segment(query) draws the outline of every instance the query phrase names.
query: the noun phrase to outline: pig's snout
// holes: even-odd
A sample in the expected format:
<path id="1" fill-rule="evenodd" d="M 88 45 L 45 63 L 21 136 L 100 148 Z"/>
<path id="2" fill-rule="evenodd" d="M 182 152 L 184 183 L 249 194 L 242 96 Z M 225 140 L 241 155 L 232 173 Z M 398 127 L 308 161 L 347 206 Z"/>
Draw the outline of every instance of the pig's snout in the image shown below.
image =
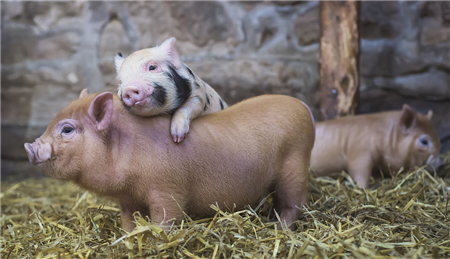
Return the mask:
<path id="1" fill-rule="evenodd" d="M 445 161 L 439 156 L 430 156 L 427 162 L 427 164 L 426 169 L 430 171 L 431 170 L 437 170 L 437 169 L 445 164 Z"/>
<path id="2" fill-rule="evenodd" d="M 128 106 L 141 105 L 143 105 L 148 97 L 152 94 L 153 90 L 153 88 L 151 88 L 147 90 L 137 86 L 129 85 L 124 90 L 122 94 L 122 98 L 124 103 Z"/>
<path id="3" fill-rule="evenodd" d="M 36 157 L 34 152 L 33 145 L 30 143 L 25 143 L 24 146 L 27 153 L 28 158 L 30 162 L 30 163 L 35 164 Z"/>
<path id="4" fill-rule="evenodd" d="M 38 138 L 34 143 L 25 143 L 24 146 L 29 160 L 33 165 L 37 165 L 46 161 L 51 158 L 51 145 L 48 143 L 41 143 Z"/>

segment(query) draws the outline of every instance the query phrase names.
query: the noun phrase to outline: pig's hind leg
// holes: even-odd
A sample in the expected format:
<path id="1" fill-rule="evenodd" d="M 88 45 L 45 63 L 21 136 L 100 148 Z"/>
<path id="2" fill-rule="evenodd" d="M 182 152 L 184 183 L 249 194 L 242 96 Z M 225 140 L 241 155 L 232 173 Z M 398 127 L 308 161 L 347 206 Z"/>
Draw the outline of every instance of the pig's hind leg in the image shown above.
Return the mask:
<path id="1" fill-rule="evenodd" d="M 274 209 L 279 215 L 283 225 L 285 224 L 292 229 L 295 229 L 295 224 L 291 224 L 302 217 L 302 211 L 299 209 L 307 202 L 307 188 L 309 169 L 309 159 L 299 159 L 300 155 L 296 155 L 291 159 L 287 159 L 282 168 L 281 176 L 276 188 L 274 204 Z"/>

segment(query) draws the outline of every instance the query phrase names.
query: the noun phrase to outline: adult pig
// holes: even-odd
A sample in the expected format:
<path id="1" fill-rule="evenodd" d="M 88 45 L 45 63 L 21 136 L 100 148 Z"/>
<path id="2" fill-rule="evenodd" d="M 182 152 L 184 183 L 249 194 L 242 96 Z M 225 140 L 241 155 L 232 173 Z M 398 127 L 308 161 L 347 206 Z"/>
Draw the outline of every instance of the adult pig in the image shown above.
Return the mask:
<path id="1" fill-rule="evenodd" d="M 313 120 L 308 107 L 295 98 L 278 95 L 267 95 L 249 99 L 217 113 L 202 116 L 191 122 L 190 137 L 176 145 L 169 136 L 170 116 L 158 116 L 147 118 L 132 115 L 123 105 L 118 97 L 109 92 L 86 95 L 84 91 L 78 100 L 72 102 L 51 121 L 43 135 L 31 144 L 26 142 L 25 146 L 30 162 L 42 170 L 48 175 L 60 180 L 71 181 L 90 191 L 116 199 L 120 206 L 123 230 L 131 231 L 134 227 L 132 214 L 137 210 L 143 215 L 149 215 L 154 223 L 161 224 L 175 217 L 179 222 L 183 217 L 182 210 L 189 215 L 208 217 L 214 214 L 209 204 L 218 203 L 221 208 L 243 208 L 248 205 L 255 206 L 261 198 L 275 190 L 274 208 L 288 225 L 301 217 L 300 207 L 306 202 L 307 183 L 311 152 L 314 142 Z"/>
<path id="2" fill-rule="evenodd" d="M 406 170 L 410 170 L 417 166 L 421 166 L 427 163 L 437 169 L 443 162 L 439 156 L 440 142 L 435 130 L 431 121 L 432 112 L 430 110 L 427 115 L 419 114 L 408 105 L 404 105 L 402 110 L 364 115 L 349 116 L 323 122 L 317 123 L 316 138 L 311 160 L 311 166 L 315 174 L 319 176 L 326 176 L 346 170 L 356 182 L 360 183 L 363 187 L 367 187 L 372 172 L 380 169 L 386 172 L 390 170 L 398 170 L 402 167 Z"/>

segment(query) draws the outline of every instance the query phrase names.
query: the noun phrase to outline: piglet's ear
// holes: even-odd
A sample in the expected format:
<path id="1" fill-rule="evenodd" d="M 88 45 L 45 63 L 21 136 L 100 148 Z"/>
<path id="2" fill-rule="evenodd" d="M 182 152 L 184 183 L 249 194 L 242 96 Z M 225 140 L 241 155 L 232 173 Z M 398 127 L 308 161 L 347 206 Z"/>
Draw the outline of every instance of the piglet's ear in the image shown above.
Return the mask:
<path id="1" fill-rule="evenodd" d="M 105 92 L 96 96 L 91 103 L 88 112 L 89 115 L 93 120 L 98 131 L 108 128 L 111 121 L 113 105 L 113 96 L 111 92 Z"/>
<path id="2" fill-rule="evenodd" d="M 117 74 L 119 74 L 120 69 L 125 59 L 126 58 L 123 58 L 121 53 L 120 52 L 116 54 L 114 58 L 114 61 Z"/>
<path id="3" fill-rule="evenodd" d="M 416 111 L 406 104 L 403 105 L 402 114 L 400 120 L 400 125 L 402 126 L 404 134 L 405 133 L 406 133 L 411 129 L 415 127 L 417 123 L 417 116 Z"/>
<path id="4" fill-rule="evenodd" d="M 426 116 L 428 119 L 431 119 L 433 114 L 432 110 L 429 110 Z"/>
<path id="5" fill-rule="evenodd" d="M 89 90 L 86 88 L 82 90 L 79 96 L 79 100 L 80 99 L 88 95 L 89 94 Z"/>
<path id="6" fill-rule="evenodd" d="M 177 50 L 175 46 L 176 38 L 173 37 L 166 40 L 162 43 L 160 47 L 164 52 L 168 53 L 170 57 L 170 61 L 175 67 L 177 69 L 181 68 L 182 64 L 182 62 Z"/>

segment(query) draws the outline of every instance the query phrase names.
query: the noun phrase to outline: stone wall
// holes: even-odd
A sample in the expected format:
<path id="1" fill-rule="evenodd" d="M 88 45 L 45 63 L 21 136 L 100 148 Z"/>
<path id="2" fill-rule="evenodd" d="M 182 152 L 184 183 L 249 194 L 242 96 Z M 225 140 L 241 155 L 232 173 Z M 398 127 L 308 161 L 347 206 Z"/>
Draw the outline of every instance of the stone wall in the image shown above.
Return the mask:
<path id="1" fill-rule="evenodd" d="M 319 10 L 318 2 L 268 1 L 264 2 L 2 2 L 1 96 L 2 120 L 2 180 L 9 175 L 19 174 L 23 177 L 40 174 L 28 163 L 23 146 L 24 142 L 33 140 L 42 133 L 51 118 L 86 87 L 92 92 L 108 90 L 115 91 L 113 56 L 119 51 L 126 55 L 138 49 L 155 46 L 171 36 L 177 37 L 177 46 L 184 61 L 202 78 L 218 91 L 228 104 L 232 104 L 249 97 L 265 93 L 287 94 L 302 99 L 312 108 L 314 115 L 318 115 Z M 361 18 L 361 112 L 369 112 L 401 108 L 405 101 L 422 112 L 432 108 L 435 113 L 435 124 L 442 139 L 450 143 L 450 57 L 448 17 L 449 6 L 444 2 L 363 2 Z"/>

